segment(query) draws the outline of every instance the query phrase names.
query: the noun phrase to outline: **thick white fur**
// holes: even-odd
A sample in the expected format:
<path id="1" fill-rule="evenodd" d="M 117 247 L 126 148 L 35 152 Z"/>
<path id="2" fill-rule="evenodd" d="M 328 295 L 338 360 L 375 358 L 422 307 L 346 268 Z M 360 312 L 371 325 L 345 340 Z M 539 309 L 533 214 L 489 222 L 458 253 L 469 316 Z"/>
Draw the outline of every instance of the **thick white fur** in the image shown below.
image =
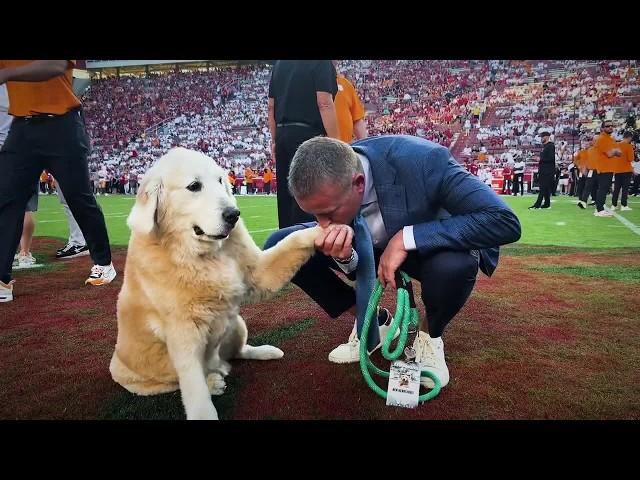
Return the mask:
<path id="1" fill-rule="evenodd" d="M 267 251 L 262 251 L 251 238 L 241 218 L 232 230 L 222 219 L 222 210 L 236 205 L 224 170 L 203 153 L 175 147 L 162 157 L 146 174 L 127 222 L 131 230 L 123 284 L 117 303 L 118 336 L 110 367 L 113 379 L 129 391 L 143 396 L 180 390 L 188 419 L 218 419 L 210 394 L 221 394 L 225 388 L 224 378 L 230 371 L 229 359 L 239 358 L 263 360 L 281 358 L 284 352 L 273 346 L 247 346 L 247 328 L 239 312 L 240 304 L 259 300 L 283 287 L 314 252 L 314 240 L 319 232 L 318 227 L 295 232 Z M 186 187 L 196 180 L 203 184 L 200 192 L 189 191 Z M 193 226 L 198 226 L 205 235 L 197 235 Z M 228 234 L 224 239 L 212 238 Z"/>

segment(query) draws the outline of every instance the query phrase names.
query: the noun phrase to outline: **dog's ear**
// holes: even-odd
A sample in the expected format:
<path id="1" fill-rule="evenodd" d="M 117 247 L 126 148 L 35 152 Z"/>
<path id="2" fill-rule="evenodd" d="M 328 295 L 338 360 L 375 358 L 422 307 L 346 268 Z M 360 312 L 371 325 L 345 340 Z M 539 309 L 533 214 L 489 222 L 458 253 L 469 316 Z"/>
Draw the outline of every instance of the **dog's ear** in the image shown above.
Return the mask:
<path id="1" fill-rule="evenodd" d="M 133 232 L 143 235 L 150 235 L 157 223 L 157 213 L 162 186 L 162 179 L 157 173 L 150 169 L 145 176 L 138 192 L 135 204 L 130 213 L 127 220 L 127 224 Z"/>

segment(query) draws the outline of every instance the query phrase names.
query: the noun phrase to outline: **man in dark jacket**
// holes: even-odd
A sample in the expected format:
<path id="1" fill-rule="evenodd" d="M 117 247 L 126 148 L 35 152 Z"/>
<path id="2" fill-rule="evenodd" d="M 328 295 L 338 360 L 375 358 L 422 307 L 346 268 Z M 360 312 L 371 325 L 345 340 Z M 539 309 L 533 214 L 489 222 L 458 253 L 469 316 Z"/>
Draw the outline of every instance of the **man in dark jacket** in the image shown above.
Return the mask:
<path id="1" fill-rule="evenodd" d="M 540 133 L 544 147 L 540 155 L 538 174 L 539 192 L 537 200 L 529 209 L 550 208 L 550 196 L 555 183 L 555 147 L 554 143 L 550 141 L 550 131 L 543 131 Z"/>

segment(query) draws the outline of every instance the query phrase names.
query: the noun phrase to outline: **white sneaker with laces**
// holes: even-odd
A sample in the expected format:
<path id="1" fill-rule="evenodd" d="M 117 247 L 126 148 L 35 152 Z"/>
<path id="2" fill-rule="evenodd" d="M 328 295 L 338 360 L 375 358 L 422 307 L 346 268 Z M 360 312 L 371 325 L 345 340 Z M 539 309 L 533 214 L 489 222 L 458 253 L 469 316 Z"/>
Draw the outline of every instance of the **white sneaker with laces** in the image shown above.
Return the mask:
<path id="1" fill-rule="evenodd" d="M 99 286 L 108 284 L 115 278 L 117 274 L 112 262 L 110 265 L 106 266 L 94 265 L 91 270 L 90 276 L 85 282 L 85 284 L 90 284 L 95 286 Z"/>
<path id="2" fill-rule="evenodd" d="M 426 332 L 420 331 L 414 342 L 413 347 L 416 352 L 416 360 L 419 364 L 421 371 L 429 371 L 437 375 L 441 382 L 441 388 L 445 387 L 449 382 L 450 377 L 448 368 L 445 359 L 443 342 L 441 338 L 435 339 L 431 338 Z M 434 387 L 434 383 L 432 379 L 427 377 L 421 377 L 420 384 L 430 389 Z"/>
<path id="3" fill-rule="evenodd" d="M 357 333 L 357 321 L 354 321 L 354 325 L 351 333 L 348 342 L 340 345 L 330 352 L 328 358 L 332 363 L 352 363 L 359 362 L 360 358 L 359 356 L 360 342 Z M 382 346 L 382 343 L 390 328 L 393 318 L 388 310 L 384 309 L 387 313 L 387 319 L 383 325 L 379 325 L 379 333 L 381 340 L 378 344 L 369 354 L 373 353 Z M 394 334 L 394 339 L 400 334 L 399 330 Z"/>
<path id="4" fill-rule="evenodd" d="M 0 281 L 0 302 L 9 302 L 13 300 L 13 286 L 16 280 L 12 280 L 7 284 L 3 283 L 5 282 Z"/>
<path id="5" fill-rule="evenodd" d="M 632 211 L 632 208 L 627 206 L 623 206 L 619 209 L 622 211 Z"/>
<path id="6" fill-rule="evenodd" d="M 603 211 L 596 211 L 594 212 L 594 216 L 599 217 L 612 217 L 613 215 L 614 214 L 606 210 L 601 210 Z"/>
<path id="7" fill-rule="evenodd" d="M 36 260 L 31 253 L 30 251 L 29 253 L 25 255 L 19 254 L 18 257 L 18 268 L 29 268 L 35 265 L 36 264 Z"/>

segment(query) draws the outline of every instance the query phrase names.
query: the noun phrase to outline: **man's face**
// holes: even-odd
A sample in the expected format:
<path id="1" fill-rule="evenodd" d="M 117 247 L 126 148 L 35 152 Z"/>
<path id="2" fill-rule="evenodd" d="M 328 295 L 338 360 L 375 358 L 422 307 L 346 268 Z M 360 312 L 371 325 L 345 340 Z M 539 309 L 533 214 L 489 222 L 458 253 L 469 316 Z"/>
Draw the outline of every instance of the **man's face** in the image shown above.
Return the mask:
<path id="1" fill-rule="evenodd" d="M 606 122 L 603 127 L 603 131 L 610 135 L 611 134 L 613 130 L 613 126 L 612 123 L 608 122 Z"/>
<path id="2" fill-rule="evenodd" d="M 319 188 L 317 192 L 303 199 L 295 198 L 302 210 L 315 216 L 320 226 L 326 227 L 332 224 L 349 224 L 355 217 L 361 206 L 365 185 L 363 173 L 357 173 L 353 178 L 349 187 L 345 190 L 341 186 L 330 183 L 326 183 Z"/>

